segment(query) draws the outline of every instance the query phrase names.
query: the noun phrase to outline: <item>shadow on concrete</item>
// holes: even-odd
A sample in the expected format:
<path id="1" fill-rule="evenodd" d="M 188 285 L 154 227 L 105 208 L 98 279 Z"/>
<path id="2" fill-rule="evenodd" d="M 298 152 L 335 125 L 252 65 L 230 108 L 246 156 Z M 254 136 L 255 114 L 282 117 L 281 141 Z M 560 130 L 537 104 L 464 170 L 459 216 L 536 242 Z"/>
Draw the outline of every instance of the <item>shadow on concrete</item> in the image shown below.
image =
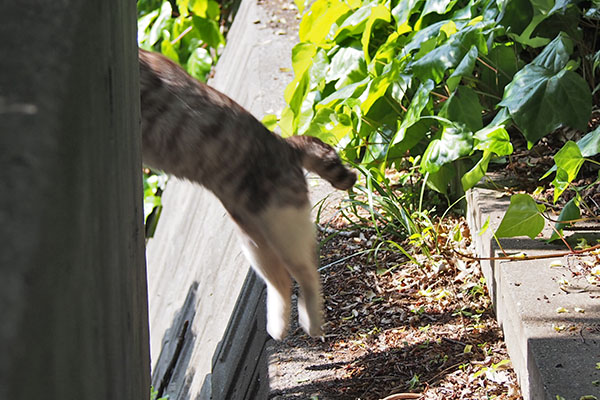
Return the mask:
<path id="1" fill-rule="evenodd" d="M 198 283 L 194 281 L 189 290 L 183 305 L 176 313 L 171 325 L 165 332 L 162 341 L 160 354 L 152 373 L 152 385 L 158 392 L 157 398 L 168 395 L 170 399 L 186 400 L 190 399 L 189 390 L 189 384 L 186 380 L 186 372 L 194 374 L 192 369 L 188 370 L 192 352 L 194 347 L 195 336 L 191 328 L 195 313 Z"/>
<path id="2" fill-rule="evenodd" d="M 585 328 L 579 332 L 587 331 L 582 335 L 576 332 L 564 334 L 564 338 L 549 337 L 529 338 L 527 342 L 527 368 L 529 372 L 529 398 L 536 399 L 545 397 L 553 399 L 557 398 L 578 399 L 586 396 L 599 394 L 600 370 L 597 369 L 598 356 L 600 352 L 600 332 L 596 321 L 596 327 L 593 335 Z M 544 388 L 543 392 L 538 388 Z"/>
<path id="3" fill-rule="evenodd" d="M 212 373 L 205 378 L 202 390 L 201 399 L 226 400 L 232 399 L 241 400 L 267 399 L 269 390 L 268 365 L 268 357 L 267 344 L 271 341 L 266 331 L 266 287 L 262 280 L 250 268 L 222 339 L 219 343 L 212 359 Z"/>

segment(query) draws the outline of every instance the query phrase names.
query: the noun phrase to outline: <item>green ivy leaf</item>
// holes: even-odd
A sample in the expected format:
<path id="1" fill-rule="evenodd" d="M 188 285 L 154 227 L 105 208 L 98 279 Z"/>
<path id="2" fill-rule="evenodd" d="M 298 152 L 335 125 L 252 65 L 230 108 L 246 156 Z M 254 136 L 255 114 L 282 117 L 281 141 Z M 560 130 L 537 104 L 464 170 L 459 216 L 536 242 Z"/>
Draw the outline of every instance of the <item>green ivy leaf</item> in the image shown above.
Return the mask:
<path id="1" fill-rule="evenodd" d="M 367 67 L 362 49 L 356 46 L 341 47 L 331 59 L 331 61 L 327 69 L 325 80 L 328 83 L 336 80 L 335 88 L 338 89 L 348 84 L 357 82 L 363 80 L 367 75 Z"/>
<path id="2" fill-rule="evenodd" d="M 318 103 L 317 108 L 322 107 L 329 107 L 334 108 L 339 104 L 349 100 L 350 99 L 355 99 L 362 95 L 368 87 L 370 83 L 370 78 L 367 77 L 361 81 L 347 85 L 334 92 L 329 96 L 322 100 Z"/>
<path id="3" fill-rule="evenodd" d="M 434 190 L 440 193 L 448 195 L 448 184 L 455 178 L 456 174 L 455 170 L 450 163 L 442 166 L 439 170 L 433 173 L 429 173 L 427 181 L 427 185 Z"/>
<path id="4" fill-rule="evenodd" d="M 504 89 L 510 82 L 520 66 L 515 54 L 515 48 L 502 45 L 493 48 L 485 59 L 485 62 L 497 70 L 495 71 L 486 66 L 481 67 L 481 74 L 482 90 L 487 91 L 492 90 L 492 93 L 502 96 Z"/>
<path id="5" fill-rule="evenodd" d="M 555 154 L 554 159 L 555 163 L 558 168 L 564 170 L 567 174 L 569 183 L 574 180 L 585 160 L 577 144 L 573 141 L 569 141 Z"/>
<path id="6" fill-rule="evenodd" d="M 456 123 L 442 123 L 443 128 L 440 138 L 432 140 L 424 153 L 420 168 L 423 173 L 425 172 L 436 173 L 442 166 L 469 154 L 473 146 L 473 139 L 472 132 L 467 129 L 464 124 Z"/>
<path id="7" fill-rule="evenodd" d="M 367 114 L 372 105 L 378 100 L 384 96 L 388 88 L 391 84 L 397 80 L 398 74 L 399 69 L 392 67 L 389 72 L 374 78 L 369 88 L 369 93 L 367 97 L 361 106 L 363 114 Z"/>
<path id="8" fill-rule="evenodd" d="M 271 131 L 273 131 L 277 125 L 278 121 L 278 117 L 274 114 L 268 114 L 263 117 L 261 121 L 265 127 Z"/>
<path id="9" fill-rule="evenodd" d="M 472 46 L 450 76 L 446 81 L 446 85 L 447 84 L 450 91 L 454 91 L 457 87 L 464 76 L 471 76 L 473 71 L 478 54 L 477 46 Z"/>
<path id="10" fill-rule="evenodd" d="M 471 170 L 467 171 L 461 178 L 461 182 L 462 186 L 465 191 L 475 186 L 485 175 L 487 171 L 488 165 L 491 158 L 491 152 L 488 151 L 484 152 L 482 157 Z"/>
<path id="11" fill-rule="evenodd" d="M 583 157 L 592 157 L 600 153 L 600 126 L 595 129 L 587 134 L 578 141 L 577 144 L 580 150 Z"/>
<path id="12" fill-rule="evenodd" d="M 225 43 L 224 37 L 220 31 L 219 26 L 217 22 L 213 20 L 196 16 L 192 16 L 192 21 L 194 26 L 198 31 L 202 40 L 209 46 L 216 49 L 221 45 Z"/>
<path id="13" fill-rule="evenodd" d="M 316 53 L 318 48 L 317 44 L 305 42 L 301 42 L 294 46 L 292 50 L 292 67 L 294 71 L 295 76 L 300 76 L 309 68 Z"/>
<path id="14" fill-rule="evenodd" d="M 600 151 L 600 127 L 598 127 L 587 134 L 579 140 L 578 139 L 577 144 L 583 157 L 591 157 L 597 155 Z M 551 173 L 556 171 L 556 165 L 554 165 L 539 179 L 542 180 L 549 176 Z"/>
<path id="15" fill-rule="evenodd" d="M 571 221 L 579 219 L 581 215 L 579 204 L 579 198 L 575 197 L 566 203 L 559 216 L 557 221 Z M 552 235 L 549 241 L 553 241 L 560 238 L 559 233 L 562 235 L 563 228 L 569 225 L 573 224 L 569 222 L 558 222 L 554 225 L 556 230 Z M 560 233 L 555 232 L 557 231 Z"/>
<path id="16" fill-rule="evenodd" d="M 478 131 L 474 135 L 474 141 L 475 139 L 474 149 L 491 152 L 499 156 L 511 155 L 513 151 L 513 147 L 510 141 L 510 136 L 503 125 L 491 125 Z"/>
<path id="17" fill-rule="evenodd" d="M 406 130 L 421 118 L 421 114 L 429 101 L 429 96 L 434 87 L 433 81 L 427 80 L 419 86 L 403 119 L 402 120 L 398 129 L 392 140 L 392 145 L 400 143 L 405 139 Z"/>
<path id="18" fill-rule="evenodd" d="M 339 43 L 341 42 L 350 36 L 359 36 L 364 32 L 367 21 L 371 13 L 371 9 L 377 5 L 377 0 L 366 3 L 359 8 L 348 15 L 339 26 L 334 36 L 334 40 Z"/>
<path id="19" fill-rule="evenodd" d="M 561 71 L 567 64 L 573 51 L 573 44 L 570 38 L 565 34 L 562 31 L 553 41 L 546 46 L 538 56 L 534 59 L 532 63 L 540 66 L 550 71 L 555 74 Z"/>
<path id="20" fill-rule="evenodd" d="M 570 182 L 568 178 L 568 173 L 564 170 L 560 168 L 557 168 L 555 177 L 551 184 L 554 186 L 554 204 L 560 196 L 568 187 Z"/>
<path id="21" fill-rule="evenodd" d="M 161 48 L 161 53 L 172 60 L 178 64 L 180 64 L 179 56 L 175 47 L 170 41 L 170 34 L 168 30 L 163 30 L 163 39 L 160 44 Z"/>
<path id="22" fill-rule="evenodd" d="M 448 11 L 456 4 L 457 0 L 426 0 L 423 10 L 421 14 L 421 18 L 428 14 L 432 13 L 436 13 L 440 15 L 444 14 Z"/>
<path id="23" fill-rule="evenodd" d="M 399 3 L 392 9 L 391 13 L 394 18 L 396 22 L 396 29 L 400 31 L 400 27 L 408 25 L 408 21 L 411 15 L 415 13 L 418 5 L 421 0 L 405 0 L 397 2 Z"/>
<path id="24" fill-rule="evenodd" d="M 555 178 L 552 183 L 555 187 L 554 196 L 554 202 L 556 202 L 560 196 L 566 189 L 571 182 L 575 179 L 579 171 L 585 160 L 577 144 L 572 141 L 568 141 L 554 157 L 554 160 L 557 168 L 557 172 Z"/>
<path id="25" fill-rule="evenodd" d="M 480 28 L 473 26 L 469 26 L 450 37 L 446 43 L 433 49 L 422 57 L 411 64 L 411 67 L 417 77 L 422 80 L 428 79 L 432 79 L 437 83 L 441 82 L 446 69 L 457 67 L 473 46 L 485 51 L 486 47 L 485 40 Z"/>
<path id="26" fill-rule="evenodd" d="M 533 239 L 544 229 L 545 220 L 541 214 L 545 209 L 545 205 L 539 205 L 534 201 L 532 197 L 526 194 L 516 194 L 511 197 L 510 204 L 498 228 L 494 235 L 499 238 L 506 237 L 527 236 Z"/>
<path id="27" fill-rule="evenodd" d="M 481 117 L 483 108 L 479 102 L 479 97 L 471 88 L 464 86 L 459 86 L 456 91 L 452 93 L 448 100 L 444 104 L 438 115 L 441 117 L 446 118 L 452 121 L 464 123 L 472 132 L 476 131 L 482 128 L 482 117 Z"/>
<path id="28" fill-rule="evenodd" d="M 328 35 L 334 23 L 339 18 L 350 11 L 350 7 L 344 2 L 340 0 L 316 0 L 302 19 L 299 29 L 300 42 L 311 42 L 317 44 L 323 43 Z"/>
<path id="29" fill-rule="evenodd" d="M 390 11 L 388 7 L 382 4 L 378 4 L 378 5 L 372 8 L 369 17 L 365 26 L 365 29 L 362 35 L 361 41 L 366 62 L 370 63 L 371 58 L 369 52 L 369 45 L 374 28 L 378 23 L 389 23 L 391 20 L 391 16 Z"/>
<path id="30" fill-rule="evenodd" d="M 529 24 L 533 16 L 533 10 L 531 2 L 528 0 L 512 0 L 504 3 L 504 7 L 503 14 L 500 21 L 500 25 L 506 27 L 507 31 L 518 35 L 522 33 Z"/>
<path id="31" fill-rule="evenodd" d="M 472 169 L 465 173 L 461 179 L 461 183 L 465 191 L 475 186 L 486 174 L 489 162 L 494 154 L 501 156 L 511 154 L 513 149 L 508 132 L 502 125 L 498 126 L 492 125 L 477 131 L 474 135 L 474 150 L 483 150 L 483 154 L 481 158 Z"/>
<path id="32" fill-rule="evenodd" d="M 147 42 L 150 47 L 154 46 L 157 42 L 161 39 L 163 30 L 168 29 L 169 25 L 172 21 L 171 22 L 172 8 L 170 2 L 167 0 L 165 0 L 161 6 L 160 12 L 158 16 L 152 26 L 149 33 Z"/>
<path id="33" fill-rule="evenodd" d="M 142 17 L 138 21 L 138 42 L 139 46 L 147 50 L 150 50 L 153 44 L 150 44 L 149 37 L 149 28 L 154 21 L 159 15 L 159 11 L 160 10 L 156 9 Z"/>
<path id="34" fill-rule="evenodd" d="M 211 69 L 213 60 L 209 52 L 204 48 L 198 48 L 193 51 L 189 58 L 187 62 L 186 68 L 189 74 L 198 79 L 204 81 L 206 80 L 206 76 Z"/>
<path id="35" fill-rule="evenodd" d="M 529 64 L 515 74 L 513 81 L 506 87 L 503 99 L 498 105 L 507 107 L 514 122 L 520 127 L 528 141 L 533 143 L 560 126 L 567 125 L 579 129 L 584 129 L 591 114 L 591 93 L 587 84 L 581 76 L 572 71 L 563 69 L 556 74 L 545 68 L 535 64 Z"/>

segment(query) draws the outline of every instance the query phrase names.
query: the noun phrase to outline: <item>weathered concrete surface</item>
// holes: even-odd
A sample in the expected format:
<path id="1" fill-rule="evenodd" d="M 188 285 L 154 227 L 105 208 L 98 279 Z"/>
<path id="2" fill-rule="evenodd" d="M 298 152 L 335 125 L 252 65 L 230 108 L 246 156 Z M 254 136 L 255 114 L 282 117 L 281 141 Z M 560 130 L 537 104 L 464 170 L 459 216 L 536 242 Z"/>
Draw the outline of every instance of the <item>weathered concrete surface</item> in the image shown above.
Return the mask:
<path id="1" fill-rule="evenodd" d="M 0 3 L 0 134 L 0 314 L 0 399 L 26 400 L 37 399 L 148 399 L 150 382 L 146 282 L 144 250 L 139 119 L 139 85 L 134 2 L 67 0 L 55 2 L 26 0 Z"/>
<path id="2" fill-rule="evenodd" d="M 550 267 L 551 259 L 511 262 L 494 260 L 481 262 L 482 267 L 497 315 L 504 332 L 506 344 L 513 364 L 517 373 L 524 397 L 531 400 L 552 399 L 559 395 L 567 399 L 579 399 L 582 395 L 600 395 L 600 370 L 596 369 L 596 363 L 600 361 L 600 293 L 598 287 L 590 286 L 584 278 L 573 278 L 571 271 L 576 271 L 578 259 L 564 257 L 562 261 L 563 267 Z M 488 189 L 476 188 L 468 192 L 468 217 L 478 256 L 489 257 L 502 255 L 492 236 L 509 204 L 509 197 Z M 502 247 L 509 253 L 523 253 L 530 255 L 555 253 L 565 249 L 558 246 L 551 246 L 543 241 L 519 238 L 501 240 Z M 569 279 L 570 286 L 581 288 L 567 291 L 561 290 L 560 279 Z M 482 236 L 477 235 L 489 215 L 490 227 Z M 569 313 L 557 313 L 559 307 L 565 307 Z M 557 332 L 554 327 L 566 327 L 563 331 Z M 575 307 L 583 309 L 585 313 L 575 312 Z"/>

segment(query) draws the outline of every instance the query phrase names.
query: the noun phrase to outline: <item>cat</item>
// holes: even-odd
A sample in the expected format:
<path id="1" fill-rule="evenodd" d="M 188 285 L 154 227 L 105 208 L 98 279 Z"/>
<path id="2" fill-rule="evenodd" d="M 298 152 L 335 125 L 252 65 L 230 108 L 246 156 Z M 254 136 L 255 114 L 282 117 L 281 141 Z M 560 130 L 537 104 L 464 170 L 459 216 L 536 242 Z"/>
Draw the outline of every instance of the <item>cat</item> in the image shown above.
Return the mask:
<path id="1" fill-rule="evenodd" d="M 342 191 L 352 187 L 356 180 L 356 174 L 344 166 L 333 148 L 316 138 L 307 136 L 294 136 L 284 139 L 270 131 L 247 111 L 227 96 L 188 75 L 181 67 L 162 55 L 139 49 L 141 110 L 142 158 L 146 165 L 202 185 L 215 194 L 238 226 L 244 253 L 257 273 L 265 281 L 267 288 L 267 331 L 274 339 L 282 340 L 288 331 L 292 290 L 292 278 L 299 284 L 298 315 L 300 326 L 312 337 L 322 335 L 323 303 L 317 263 L 315 226 L 311 220 L 307 185 L 303 168 L 316 173 Z"/>

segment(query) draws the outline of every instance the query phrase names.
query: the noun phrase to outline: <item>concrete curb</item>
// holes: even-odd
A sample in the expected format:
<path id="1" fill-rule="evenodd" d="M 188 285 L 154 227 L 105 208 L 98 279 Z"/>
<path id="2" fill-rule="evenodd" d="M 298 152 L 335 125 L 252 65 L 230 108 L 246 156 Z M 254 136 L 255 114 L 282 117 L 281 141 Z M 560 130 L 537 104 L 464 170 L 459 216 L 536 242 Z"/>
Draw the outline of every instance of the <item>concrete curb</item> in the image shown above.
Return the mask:
<path id="1" fill-rule="evenodd" d="M 585 395 L 600 395 L 600 388 L 597 383 L 600 378 L 600 370 L 596 369 L 596 363 L 600 362 L 600 292 L 597 287 L 588 289 L 593 291 L 569 292 L 561 290 L 559 281 L 566 278 L 574 285 L 589 286 L 584 278 L 574 278 L 570 270 L 576 268 L 576 260 L 566 258 L 562 260 L 563 267 L 551 268 L 549 259 L 511 262 L 488 260 L 481 261 L 481 265 L 496 312 L 498 321 L 502 327 L 511 360 L 518 376 L 523 395 L 526 400 L 556 400 L 558 396 L 576 400 Z M 468 221 L 472 234 L 477 255 L 481 257 L 494 257 L 502 255 L 492 236 L 509 204 L 509 197 L 493 190 L 476 188 L 468 192 Z M 564 248 L 550 245 L 539 239 L 501 239 L 502 246 L 507 252 L 531 255 L 554 253 Z M 477 234 L 489 216 L 490 226 L 482 236 Z M 556 313 L 559 307 L 565 307 L 570 313 Z M 575 306 L 584 309 L 584 314 L 574 311 Z M 566 327 L 563 331 L 557 332 L 554 327 Z"/>

